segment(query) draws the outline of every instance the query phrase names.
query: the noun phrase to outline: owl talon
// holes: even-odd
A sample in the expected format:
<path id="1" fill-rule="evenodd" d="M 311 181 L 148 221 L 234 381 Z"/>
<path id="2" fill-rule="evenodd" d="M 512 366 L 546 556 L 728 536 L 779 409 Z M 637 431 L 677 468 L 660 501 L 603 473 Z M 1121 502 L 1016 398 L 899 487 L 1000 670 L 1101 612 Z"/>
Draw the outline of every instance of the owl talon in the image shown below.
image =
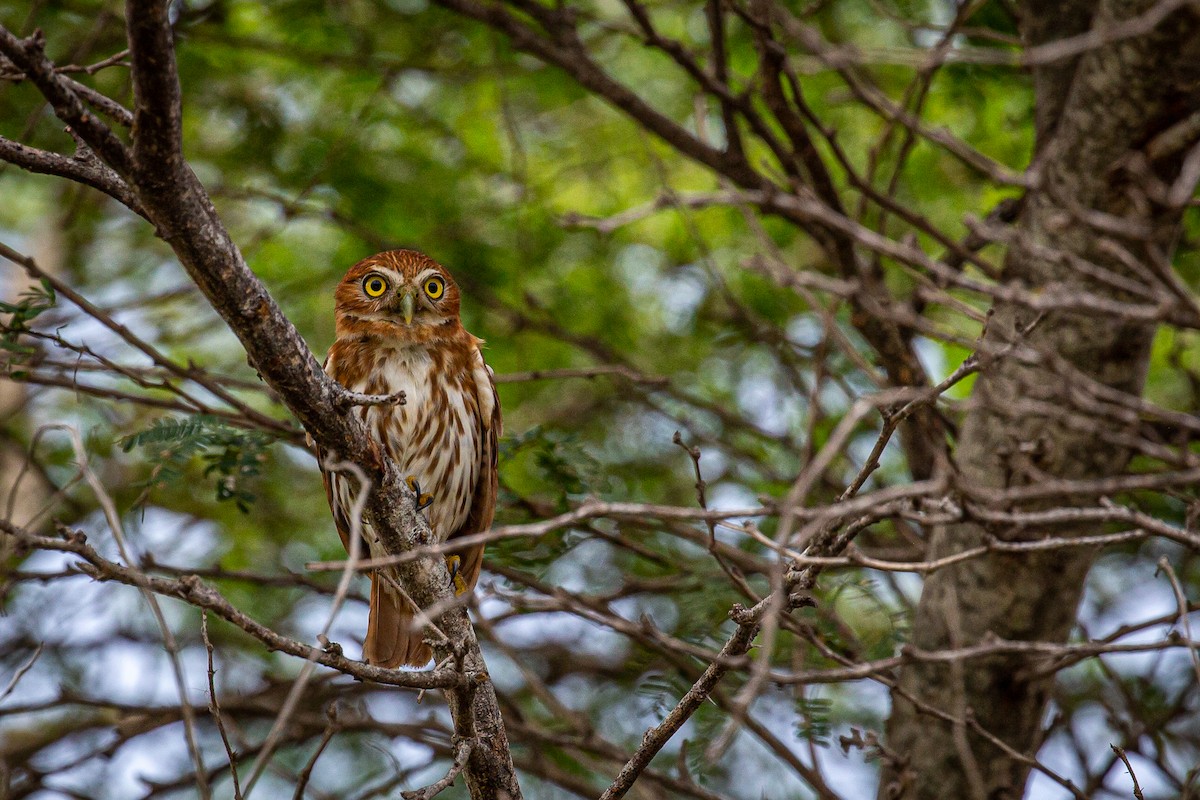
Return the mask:
<path id="1" fill-rule="evenodd" d="M 432 505 L 434 499 L 432 493 L 423 492 L 417 479 L 413 476 L 408 476 L 405 480 L 408 487 L 417 495 L 416 502 L 416 509 L 421 512 Z"/>
<path id="2" fill-rule="evenodd" d="M 464 579 L 461 574 L 461 557 L 458 555 L 453 555 L 446 558 L 446 562 L 451 578 L 451 585 L 455 592 L 456 596 L 464 594 L 468 588 Z"/>

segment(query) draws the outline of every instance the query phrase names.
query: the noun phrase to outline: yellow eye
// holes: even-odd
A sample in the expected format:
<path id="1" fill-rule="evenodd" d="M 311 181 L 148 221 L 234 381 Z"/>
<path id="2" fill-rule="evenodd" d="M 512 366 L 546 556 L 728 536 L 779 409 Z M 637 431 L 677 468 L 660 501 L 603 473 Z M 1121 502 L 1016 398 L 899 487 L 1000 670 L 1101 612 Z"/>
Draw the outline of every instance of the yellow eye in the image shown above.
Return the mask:
<path id="1" fill-rule="evenodd" d="M 440 278 L 435 276 L 426 280 L 423 288 L 428 297 L 434 300 L 441 298 L 445 290 L 445 282 Z"/>
<path id="2" fill-rule="evenodd" d="M 382 295 L 386 291 L 387 285 L 386 281 L 379 275 L 370 275 L 365 278 L 363 285 L 364 290 L 369 297 L 376 298 Z"/>

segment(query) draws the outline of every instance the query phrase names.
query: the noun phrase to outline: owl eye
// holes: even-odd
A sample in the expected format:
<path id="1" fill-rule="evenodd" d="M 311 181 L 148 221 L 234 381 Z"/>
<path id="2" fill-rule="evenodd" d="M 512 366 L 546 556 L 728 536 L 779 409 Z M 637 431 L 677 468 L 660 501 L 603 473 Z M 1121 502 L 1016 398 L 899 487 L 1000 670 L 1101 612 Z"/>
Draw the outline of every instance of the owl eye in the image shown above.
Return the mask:
<path id="1" fill-rule="evenodd" d="M 376 298 L 381 296 L 387 290 L 387 283 L 381 276 L 373 274 L 366 277 L 363 282 L 363 286 L 364 290 L 369 297 Z"/>
<path id="2" fill-rule="evenodd" d="M 445 282 L 439 277 L 434 276 L 427 279 L 424 284 L 423 288 L 428 297 L 433 300 L 438 300 L 443 296 L 445 289 Z"/>

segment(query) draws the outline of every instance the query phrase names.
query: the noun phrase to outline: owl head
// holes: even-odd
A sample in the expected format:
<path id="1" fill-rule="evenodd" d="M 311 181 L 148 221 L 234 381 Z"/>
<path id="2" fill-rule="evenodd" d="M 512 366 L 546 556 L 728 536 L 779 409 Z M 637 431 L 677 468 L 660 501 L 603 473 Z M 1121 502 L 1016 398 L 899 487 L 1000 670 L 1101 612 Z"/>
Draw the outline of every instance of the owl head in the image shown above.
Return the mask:
<path id="1" fill-rule="evenodd" d="M 335 291 L 337 336 L 370 335 L 416 342 L 427 341 L 455 333 L 459 327 L 460 292 L 445 267 L 418 251 L 402 249 L 385 251 L 360 261 L 350 268 Z"/>

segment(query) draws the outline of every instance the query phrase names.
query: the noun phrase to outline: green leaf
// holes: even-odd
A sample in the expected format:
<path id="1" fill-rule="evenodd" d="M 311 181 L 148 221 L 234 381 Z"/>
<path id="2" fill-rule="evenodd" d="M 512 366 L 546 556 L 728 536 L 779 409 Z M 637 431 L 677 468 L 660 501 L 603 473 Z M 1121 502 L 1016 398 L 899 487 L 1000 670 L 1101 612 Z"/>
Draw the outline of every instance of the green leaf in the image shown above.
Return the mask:
<path id="1" fill-rule="evenodd" d="M 266 457 L 265 450 L 276 440 L 272 435 L 235 428 L 219 418 L 207 414 L 188 418 L 164 418 L 156 420 L 150 428 L 121 438 L 118 443 L 126 454 L 139 447 L 147 450 L 154 467 L 149 478 L 142 484 L 149 489 L 183 480 L 186 469 L 196 458 L 205 464 L 202 474 L 214 481 L 216 499 L 220 502 L 233 502 L 238 509 L 247 514 L 257 496 L 244 488 L 242 482 L 259 474 Z M 148 490 L 141 495 L 143 503 L 149 494 Z"/>

